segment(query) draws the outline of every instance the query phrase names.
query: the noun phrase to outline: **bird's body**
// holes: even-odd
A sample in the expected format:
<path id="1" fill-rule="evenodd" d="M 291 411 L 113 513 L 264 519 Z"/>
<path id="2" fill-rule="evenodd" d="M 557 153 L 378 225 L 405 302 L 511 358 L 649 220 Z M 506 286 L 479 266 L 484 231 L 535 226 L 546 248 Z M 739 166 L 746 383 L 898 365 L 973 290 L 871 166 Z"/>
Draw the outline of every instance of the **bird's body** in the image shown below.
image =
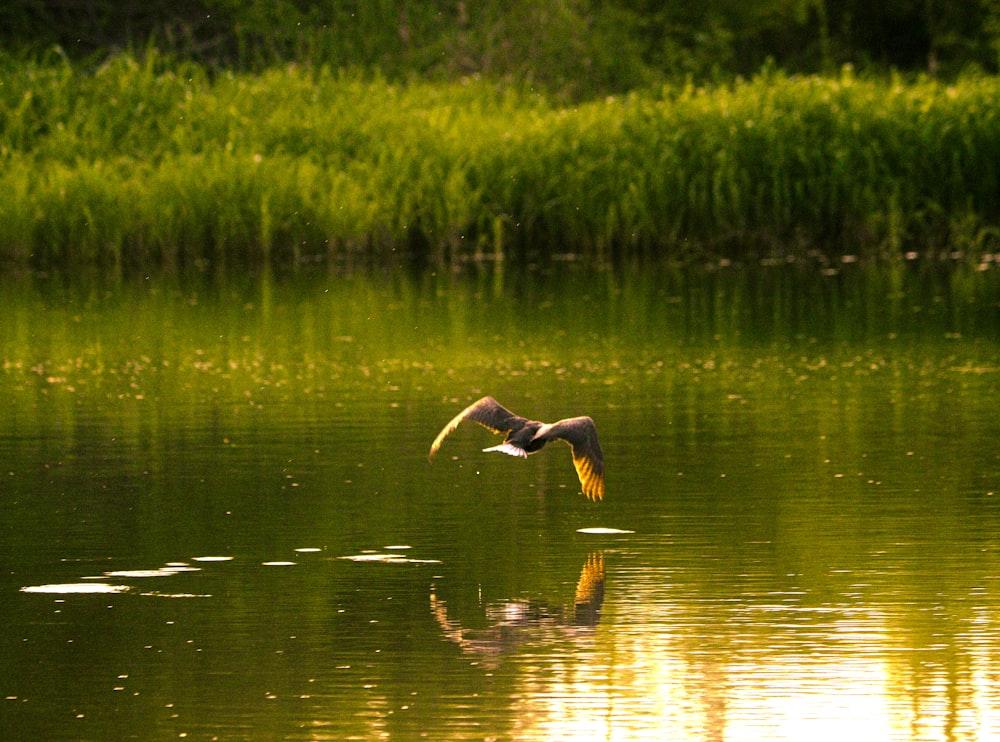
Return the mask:
<path id="1" fill-rule="evenodd" d="M 487 452 L 497 451 L 520 457 L 524 457 L 541 449 L 551 440 L 559 439 L 571 446 L 574 464 L 584 493 L 590 500 L 604 499 L 604 468 L 603 457 L 593 420 L 586 416 L 569 418 L 550 424 L 521 417 L 503 407 L 493 398 L 487 395 L 462 411 L 443 428 L 431 445 L 429 458 L 433 459 L 445 438 L 465 419 L 479 424 L 495 433 L 506 435 L 503 443 L 483 450 Z"/>

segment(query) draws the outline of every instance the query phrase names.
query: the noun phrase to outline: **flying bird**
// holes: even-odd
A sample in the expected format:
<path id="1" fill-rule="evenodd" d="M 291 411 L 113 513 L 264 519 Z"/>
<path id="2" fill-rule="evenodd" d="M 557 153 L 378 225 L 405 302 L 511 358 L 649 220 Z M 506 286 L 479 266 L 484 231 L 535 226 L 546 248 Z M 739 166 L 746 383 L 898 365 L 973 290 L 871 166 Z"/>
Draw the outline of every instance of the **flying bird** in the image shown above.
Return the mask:
<path id="1" fill-rule="evenodd" d="M 436 437 L 430 448 L 429 461 L 433 459 L 444 440 L 464 420 L 475 422 L 497 434 L 505 434 L 505 439 L 501 444 L 482 450 L 486 452 L 497 451 L 524 458 L 544 447 L 547 442 L 557 439 L 571 445 L 573 461 L 584 493 L 590 500 L 602 500 L 604 495 L 604 461 L 593 420 L 586 416 L 569 418 L 550 424 L 527 419 L 508 410 L 490 396 L 486 396 L 467 407 L 450 421 Z"/>

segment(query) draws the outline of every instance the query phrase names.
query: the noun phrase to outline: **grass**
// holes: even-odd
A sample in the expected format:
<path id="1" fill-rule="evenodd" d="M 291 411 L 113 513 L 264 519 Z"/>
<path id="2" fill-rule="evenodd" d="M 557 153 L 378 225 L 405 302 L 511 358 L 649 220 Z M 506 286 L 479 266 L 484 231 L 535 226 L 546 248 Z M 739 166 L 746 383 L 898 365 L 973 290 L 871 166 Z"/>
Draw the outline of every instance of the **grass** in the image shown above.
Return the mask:
<path id="1" fill-rule="evenodd" d="M 358 255 L 377 260 L 405 250 L 438 264 L 484 256 L 497 258 L 573 253 L 595 258 L 681 258 L 706 249 L 730 257 L 815 251 L 879 256 L 916 250 L 990 252 L 1000 247 L 1000 79 L 974 75 L 947 86 L 933 81 L 860 80 L 846 71 L 834 78 L 767 75 L 717 88 L 665 88 L 565 108 L 531 92 L 484 81 L 397 84 L 300 66 L 212 77 L 197 66 L 170 62 L 149 52 L 143 60 L 124 55 L 87 74 L 60 60 L 40 62 L 0 60 L 0 261 L 17 266 L 96 264 L 134 266 L 322 259 Z"/>

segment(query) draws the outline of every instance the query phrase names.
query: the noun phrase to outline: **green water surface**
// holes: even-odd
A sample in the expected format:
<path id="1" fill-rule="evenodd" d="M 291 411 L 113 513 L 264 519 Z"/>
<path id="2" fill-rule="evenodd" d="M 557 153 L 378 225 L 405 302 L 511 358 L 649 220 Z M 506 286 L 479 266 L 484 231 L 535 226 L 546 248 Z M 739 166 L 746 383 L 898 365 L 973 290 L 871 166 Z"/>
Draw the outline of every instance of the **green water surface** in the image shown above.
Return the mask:
<path id="1" fill-rule="evenodd" d="M 391 269 L 220 278 L 201 275 L 98 280 L 9 275 L 0 281 L 0 730 L 3 739 L 843 740 L 980 740 L 1000 736 L 1000 271 L 990 262 L 969 266 L 916 259 L 891 266 L 790 264 L 611 270 L 571 262 L 500 276 L 487 269 L 444 275 Z M 607 465 L 607 497 L 595 504 L 581 496 L 567 447 L 556 444 L 525 460 L 480 451 L 499 440 L 471 423 L 457 429 L 431 464 L 427 452 L 436 433 L 462 406 L 487 393 L 527 417 L 548 421 L 586 413 L 595 419 Z"/>

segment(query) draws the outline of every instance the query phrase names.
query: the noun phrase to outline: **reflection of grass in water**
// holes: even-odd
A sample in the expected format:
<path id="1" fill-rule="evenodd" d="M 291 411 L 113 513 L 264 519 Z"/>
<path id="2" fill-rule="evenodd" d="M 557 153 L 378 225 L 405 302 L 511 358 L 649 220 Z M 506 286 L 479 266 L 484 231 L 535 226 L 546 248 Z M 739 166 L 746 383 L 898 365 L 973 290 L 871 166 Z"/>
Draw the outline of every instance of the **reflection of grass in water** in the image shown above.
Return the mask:
<path id="1" fill-rule="evenodd" d="M 0 137 L 0 243 L 5 259 L 21 264 L 112 262 L 135 264 L 288 260 L 360 253 L 383 257 L 409 247 L 435 260 L 516 257 L 523 252 L 685 256 L 706 245 L 734 255 L 754 246 L 768 252 L 801 252 L 804 245 L 863 254 L 950 243 L 967 252 L 995 249 L 1000 187 L 1000 112 L 996 79 L 967 77 L 954 85 L 866 81 L 845 74 L 833 79 L 768 76 L 725 88 L 652 90 L 562 109 L 533 94 L 478 81 L 457 85 L 395 85 L 298 67 L 210 79 L 196 66 L 166 64 L 153 55 L 144 63 L 122 56 L 91 75 L 47 64 L 8 65 L 2 93 L 7 111 Z"/>
<path id="2" fill-rule="evenodd" d="M 244 281 L 118 284 L 41 290 L 24 281 L 8 280 L 0 293 L 1 386 L 11 395 L 45 398 L 67 412 L 85 402 L 124 411 L 144 403 L 164 419 L 182 418 L 209 398 L 240 415 L 263 410 L 270 403 L 297 399 L 307 419 L 314 404 L 350 404 L 359 387 L 377 390 L 391 405 L 418 392 L 427 398 L 448 399 L 467 390 L 454 388 L 454 375 L 489 376 L 490 384 L 516 386 L 526 377 L 617 386 L 638 369 L 647 375 L 664 370 L 718 374 L 775 344 L 802 345 L 811 356 L 835 342 L 857 343 L 869 350 L 897 337 L 938 342 L 997 335 L 998 270 L 915 260 L 904 264 L 828 263 L 835 271 L 801 263 L 750 268 L 720 267 L 613 273 L 596 283 L 590 270 L 566 268 L 549 277 L 509 274 L 507 295 L 493 296 L 489 281 L 457 279 L 450 275 L 416 281 L 369 276 L 280 281 L 268 276 Z M 990 369 L 992 359 L 959 359 L 948 365 Z M 501 393 L 494 385 L 482 392 Z"/>

